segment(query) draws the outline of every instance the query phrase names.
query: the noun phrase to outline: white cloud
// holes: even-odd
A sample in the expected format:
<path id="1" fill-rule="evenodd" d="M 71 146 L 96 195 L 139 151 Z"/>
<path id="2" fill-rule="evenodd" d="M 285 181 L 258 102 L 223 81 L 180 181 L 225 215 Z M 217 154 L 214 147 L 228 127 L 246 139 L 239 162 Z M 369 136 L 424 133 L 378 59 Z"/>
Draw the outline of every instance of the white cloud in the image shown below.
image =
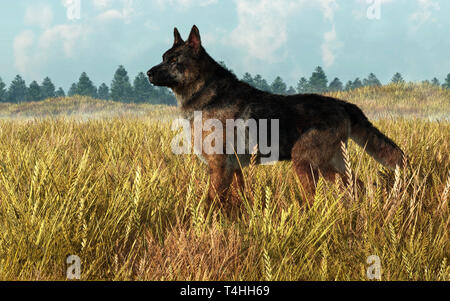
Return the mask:
<path id="1" fill-rule="evenodd" d="M 331 31 L 325 33 L 324 36 L 324 40 L 321 47 L 322 49 L 322 59 L 325 67 L 331 67 L 334 63 L 337 54 L 335 53 L 343 46 L 342 42 L 338 40 L 334 24 L 333 27 Z"/>
<path id="2" fill-rule="evenodd" d="M 113 0 L 92 0 L 94 7 L 96 7 L 98 9 L 104 9 L 108 7 L 112 4 Z"/>
<path id="3" fill-rule="evenodd" d="M 15 60 L 15 67 L 22 73 L 26 75 L 40 76 L 39 71 L 51 61 L 55 59 L 76 58 L 84 54 L 87 49 L 92 49 L 93 41 L 106 38 L 110 35 L 112 27 L 121 25 L 117 23 L 129 23 L 134 20 L 143 21 L 136 18 L 143 13 L 144 1 L 122 0 L 96 0 L 86 1 L 82 0 L 81 14 L 83 22 L 76 20 L 66 20 L 58 24 L 54 24 L 53 12 L 50 5 L 29 4 L 24 13 L 24 24 L 31 29 L 16 35 L 13 44 Z M 168 5 L 195 5 L 206 6 L 216 4 L 218 0 L 174 0 L 168 1 Z M 125 51 L 129 59 L 130 48 L 119 44 L 110 47 L 116 52 Z M 146 20 L 145 25 L 156 30 L 160 24 Z M 60 5 L 67 8 L 71 5 L 73 0 L 59 0 Z M 143 48 L 147 47 L 148 42 L 143 42 L 136 51 L 141 53 Z M 151 0 L 154 4 L 159 0 Z M 33 29 L 32 25 L 40 26 Z"/>
<path id="4" fill-rule="evenodd" d="M 47 28 L 41 35 L 36 36 L 32 31 L 28 30 L 21 33 L 15 37 L 13 44 L 15 63 L 16 68 L 22 73 L 26 74 L 33 71 L 37 70 L 39 66 L 46 63 L 51 58 L 55 55 L 59 55 L 59 49 L 62 49 L 62 56 L 68 58 L 73 57 L 76 52 L 77 47 L 81 42 L 86 33 L 86 28 L 81 25 L 73 24 L 65 24 Z"/>
<path id="5" fill-rule="evenodd" d="M 134 6 L 133 0 L 120 0 L 121 8 L 110 8 L 112 1 L 110 0 L 94 0 L 94 4 L 99 8 L 104 9 L 108 9 L 97 16 L 97 21 L 106 22 L 117 20 L 121 20 L 126 23 L 130 23 L 132 19 L 136 14 Z M 95 2 L 99 2 L 96 5 Z M 119 6 L 118 4 L 114 6 Z"/>
<path id="6" fill-rule="evenodd" d="M 168 5 L 183 9 L 194 6 L 199 6 L 203 7 L 211 5 L 218 3 L 218 0 L 156 0 L 157 5 L 162 8 L 164 8 Z"/>
<path id="7" fill-rule="evenodd" d="M 86 35 L 88 33 L 88 29 L 82 25 L 78 24 L 64 24 L 55 26 L 44 31 L 39 38 L 39 52 L 36 52 L 42 57 L 51 48 L 57 47 L 58 43 L 62 46 L 64 53 L 65 57 L 73 57 L 75 50 L 75 48 Z"/>
<path id="8" fill-rule="evenodd" d="M 45 28 L 50 26 L 53 20 L 53 13 L 52 8 L 48 5 L 37 5 L 33 4 L 26 7 L 24 21 L 26 25 L 32 25 L 30 26 L 36 25 L 42 27 L 40 28 Z"/>
<path id="9" fill-rule="evenodd" d="M 331 67 L 334 63 L 337 55 L 337 51 L 344 45 L 338 38 L 334 21 L 335 11 L 339 8 L 335 0 L 320 0 L 321 9 L 323 13 L 325 19 L 332 23 L 332 29 L 324 34 L 323 38 L 323 42 L 321 46 L 322 55 L 322 59 L 323 63 L 326 68 Z"/>
<path id="10" fill-rule="evenodd" d="M 100 11 L 95 18 L 90 19 L 86 22 L 69 22 L 65 24 L 52 25 L 53 15 L 52 9 L 47 5 L 31 5 L 26 8 L 24 20 L 25 25 L 38 25 L 43 29 L 35 33 L 29 30 L 21 33 L 15 37 L 13 45 L 15 58 L 15 66 L 22 74 L 36 70 L 55 56 L 59 56 L 67 58 L 71 58 L 75 56 L 79 50 L 86 46 L 85 42 L 93 39 L 93 35 L 104 22 L 115 20 L 120 20 L 126 23 L 130 21 L 134 14 L 133 0 L 92 0 L 93 6 Z M 61 0 L 62 5 L 66 6 L 73 2 L 69 0 Z M 117 5 L 118 9 L 114 9 Z"/>
<path id="11" fill-rule="evenodd" d="M 432 17 L 434 11 L 439 11 L 440 7 L 439 3 L 438 3 L 433 0 L 417 0 L 418 9 L 410 15 L 409 19 L 412 24 L 410 30 L 410 34 L 414 34 L 421 26 L 430 21 L 436 21 Z"/>
<path id="12" fill-rule="evenodd" d="M 249 0 L 236 0 L 238 19 L 238 26 L 232 32 L 228 38 L 231 44 L 237 47 L 245 47 L 248 52 L 252 57 L 270 62 L 280 61 L 283 55 L 280 56 L 278 52 L 285 44 L 287 40 L 287 20 L 289 15 L 298 10 L 302 0 L 295 1 L 277 0 L 263 0 L 259 1 Z"/>
<path id="13" fill-rule="evenodd" d="M 199 5 L 202 6 L 207 6 L 212 5 L 218 3 L 218 0 L 205 0 L 201 1 Z"/>
<path id="14" fill-rule="evenodd" d="M 31 63 L 30 50 L 29 48 L 34 44 L 34 40 L 35 38 L 33 32 L 28 30 L 21 33 L 15 37 L 13 44 L 15 64 L 16 68 L 22 73 L 24 73 L 27 71 L 30 64 Z"/>
<path id="15" fill-rule="evenodd" d="M 99 21 L 106 22 L 117 19 L 123 19 L 123 15 L 121 11 L 114 9 L 110 9 L 98 15 L 97 18 Z"/>
<path id="16" fill-rule="evenodd" d="M 37 70 L 51 58 L 55 55 L 67 57 L 73 57 L 76 52 L 77 47 L 89 31 L 89 26 L 75 23 L 56 25 L 52 26 L 53 16 L 53 10 L 47 5 L 30 5 L 26 7 L 24 19 L 24 24 L 29 26 L 33 25 L 37 25 L 42 29 L 35 32 L 28 30 L 22 32 L 15 37 L 13 44 L 15 63 L 16 68 L 22 73 L 32 73 Z M 68 0 L 64 0 L 62 4 L 67 6 Z"/>
<path id="17" fill-rule="evenodd" d="M 338 6 L 336 2 L 336 0 L 319 0 L 319 2 L 325 18 L 328 20 L 333 21 L 334 19 L 334 13 Z"/>
<path id="18" fill-rule="evenodd" d="M 132 17 L 136 15 L 136 12 L 133 5 L 133 0 L 122 0 L 123 2 L 122 14 L 125 21 L 125 22 L 129 22 Z"/>
<path id="19" fill-rule="evenodd" d="M 252 0 L 236 0 L 237 11 L 239 23 L 228 38 L 231 44 L 237 47 L 244 47 L 251 58 L 255 58 L 269 62 L 277 62 L 283 60 L 287 52 L 282 51 L 288 39 L 288 32 L 287 23 L 290 16 L 294 13 L 298 13 L 299 9 L 305 4 L 316 6 L 321 10 L 324 17 L 330 24 L 332 29 L 323 35 L 323 42 L 321 46 L 322 57 L 325 67 L 333 66 L 338 50 L 344 45 L 338 38 L 334 21 L 335 15 L 338 5 L 336 0 L 321 0 L 313 2 L 309 2 L 301 0 L 294 1 L 276 0 L 271 1 L 269 0 L 256 1 Z"/>

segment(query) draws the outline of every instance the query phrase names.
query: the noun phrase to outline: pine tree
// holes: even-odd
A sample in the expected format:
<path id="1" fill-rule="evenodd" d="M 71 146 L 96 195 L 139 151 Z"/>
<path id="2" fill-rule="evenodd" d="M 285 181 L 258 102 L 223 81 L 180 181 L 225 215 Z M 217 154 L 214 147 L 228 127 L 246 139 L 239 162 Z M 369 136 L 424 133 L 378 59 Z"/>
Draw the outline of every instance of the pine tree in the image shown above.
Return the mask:
<path id="1" fill-rule="evenodd" d="M 323 93 L 327 91 L 327 85 L 328 81 L 324 71 L 323 70 L 319 65 L 312 74 L 309 80 L 309 85 L 312 92 L 321 93 Z"/>
<path id="2" fill-rule="evenodd" d="M 375 75 L 376 74 L 370 73 L 368 77 L 368 78 L 363 80 L 363 85 L 366 86 L 381 86 L 381 83 Z"/>
<path id="3" fill-rule="evenodd" d="M 272 93 L 276 94 L 285 95 L 286 93 L 287 86 L 284 82 L 280 76 L 277 76 L 271 86 L 271 89 Z"/>
<path id="4" fill-rule="evenodd" d="M 359 78 L 357 78 L 353 81 L 352 85 L 352 89 L 357 89 L 363 87 L 363 84 Z"/>
<path id="5" fill-rule="evenodd" d="M 55 97 L 63 97 L 67 96 L 65 94 L 65 92 L 62 87 L 58 87 L 60 88 L 55 92 Z"/>
<path id="6" fill-rule="evenodd" d="M 27 101 L 27 87 L 25 82 L 20 75 L 17 75 L 12 82 L 8 90 L 8 97 L 10 101 L 14 103 L 18 103 Z"/>
<path id="7" fill-rule="evenodd" d="M 6 85 L 3 81 L 1 77 L 0 78 L 0 102 L 6 102 L 7 100 L 7 96 Z"/>
<path id="8" fill-rule="evenodd" d="M 51 81 L 49 77 L 46 77 L 43 81 L 41 88 L 42 99 L 52 98 L 55 97 L 55 87 L 53 83 Z"/>
<path id="9" fill-rule="evenodd" d="M 83 96 L 89 96 L 95 98 L 97 97 L 97 90 L 96 88 L 85 72 L 83 72 L 80 77 L 77 86 L 77 92 L 76 94 Z"/>
<path id="10" fill-rule="evenodd" d="M 133 83 L 134 97 L 134 101 L 138 103 L 147 102 L 149 102 L 152 97 L 153 95 L 154 97 L 154 89 L 147 78 L 142 71 L 136 77 Z"/>
<path id="11" fill-rule="evenodd" d="M 78 94 L 78 88 L 76 83 L 73 83 L 70 88 L 68 92 L 68 96 L 71 97 Z"/>
<path id="12" fill-rule="evenodd" d="M 295 95 L 296 93 L 296 91 L 294 87 L 290 86 L 287 92 L 285 93 L 288 95 Z"/>
<path id="13" fill-rule="evenodd" d="M 108 100 L 110 99 L 109 87 L 104 83 L 103 83 L 99 86 L 98 91 L 98 97 L 99 99 Z"/>
<path id="14" fill-rule="evenodd" d="M 133 97 L 132 88 L 127 72 L 121 64 L 116 71 L 111 86 L 111 93 L 110 95 L 113 100 L 118 101 L 130 102 Z"/>
<path id="15" fill-rule="evenodd" d="M 255 86 L 255 84 L 253 79 L 250 73 L 246 72 L 243 77 L 242 80 L 243 81 L 247 83 L 252 86 Z"/>
<path id="16" fill-rule="evenodd" d="M 404 84 L 405 82 L 401 74 L 397 72 L 398 73 L 395 73 L 391 81 L 391 83 L 400 84 Z"/>
<path id="17" fill-rule="evenodd" d="M 435 77 L 434 77 L 431 82 L 432 85 L 436 86 L 440 86 L 441 85 L 439 80 Z"/>
<path id="18" fill-rule="evenodd" d="M 150 97 L 149 103 L 152 104 L 176 105 L 177 103 L 176 99 L 173 94 L 168 88 L 164 87 L 154 87 L 154 93 L 153 91 L 154 97 Z"/>
<path id="19" fill-rule="evenodd" d="M 443 85 L 444 88 L 450 89 L 450 72 L 447 76 Z"/>
<path id="20" fill-rule="evenodd" d="M 263 91 L 270 92 L 271 92 L 271 88 L 265 79 L 264 80 L 260 74 L 257 74 L 254 78 L 253 80 L 255 87 L 256 88 Z"/>
<path id="21" fill-rule="evenodd" d="M 297 85 L 297 92 L 301 94 L 303 94 L 310 93 L 310 89 L 308 80 L 304 77 L 302 77 L 299 81 Z"/>
<path id="22" fill-rule="evenodd" d="M 332 92 L 341 91 L 343 90 L 343 85 L 341 81 L 336 77 L 330 84 L 328 88 L 328 90 Z"/>
<path id="23" fill-rule="evenodd" d="M 40 85 L 35 81 L 33 81 L 30 85 L 28 89 L 28 100 L 31 101 L 39 101 L 43 99 L 44 99 Z"/>
<path id="24" fill-rule="evenodd" d="M 345 87 L 345 91 L 349 91 L 353 89 L 353 83 L 350 79 L 346 84 Z"/>

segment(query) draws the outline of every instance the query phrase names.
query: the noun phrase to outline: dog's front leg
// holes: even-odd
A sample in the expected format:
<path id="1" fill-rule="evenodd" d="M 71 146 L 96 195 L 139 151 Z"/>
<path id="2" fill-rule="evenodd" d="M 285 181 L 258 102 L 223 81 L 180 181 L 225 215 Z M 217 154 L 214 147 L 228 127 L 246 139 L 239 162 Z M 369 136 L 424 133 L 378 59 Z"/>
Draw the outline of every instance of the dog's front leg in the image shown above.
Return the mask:
<path id="1" fill-rule="evenodd" d="M 208 195 L 208 210 L 215 202 L 222 209 L 226 212 L 231 212 L 232 208 L 231 209 L 232 205 L 229 199 L 229 193 L 231 184 L 233 180 L 234 170 L 228 166 L 226 164 L 225 156 L 214 156 L 214 158 L 209 158 L 208 163 L 210 170 L 210 183 Z"/>

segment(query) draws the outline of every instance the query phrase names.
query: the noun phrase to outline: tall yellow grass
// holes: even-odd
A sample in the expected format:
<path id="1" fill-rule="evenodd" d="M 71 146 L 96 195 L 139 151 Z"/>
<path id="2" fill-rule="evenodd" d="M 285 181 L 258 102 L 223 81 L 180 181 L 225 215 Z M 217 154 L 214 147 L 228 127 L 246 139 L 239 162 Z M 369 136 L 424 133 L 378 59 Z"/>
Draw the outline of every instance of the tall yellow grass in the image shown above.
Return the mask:
<path id="1" fill-rule="evenodd" d="M 341 183 L 328 183 L 319 178 L 314 207 L 307 209 L 300 204 L 301 188 L 288 163 L 278 163 L 274 166 L 254 166 L 244 169 L 246 188 L 240 195 L 245 205 L 239 220 L 229 220 L 219 212 L 204 213 L 203 203 L 208 182 L 207 169 L 194 155 L 176 156 L 171 151 L 170 117 L 176 112 L 170 108 L 144 106 L 143 114 L 112 115 L 107 118 L 88 118 L 68 117 L 16 118 L 10 113 L 0 121 L 0 280 L 64 280 L 66 276 L 66 259 L 69 254 L 81 257 L 81 279 L 90 280 L 366 280 L 367 256 L 376 255 L 381 259 L 382 280 L 450 280 L 449 255 L 449 215 L 448 200 L 450 187 L 449 158 L 450 121 L 432 122 L 416 118 L 379 119 L 374 124 L 396 141 L 409 156 L 411 167 L 393 172 L 384 169 L 352 143 L 343 151 L 348 153 L 347 167 L 367 185 L 365 191 L 354 192 L 356 186 L 343 189 Z M 58 107 L 62 113 L 72 102 L 103 104 L 89 99 L 68 98 L 47 101 L 42 104 L 45 108 Z M 442 104 L 439 112 L 449 114 L 448 92 L 440 91 L 444 96 L 423 101 Z M 365 98 L 357 93 L 366 93 L 376 99 L 377 89 L 338 95 L 345 99 Z M 393 93 L 408 93 L 400 87 L 393 91 L 380 89 L 380 99 L 386 99 Z M 29 112 L 44 110 L 38 103 Z"/>

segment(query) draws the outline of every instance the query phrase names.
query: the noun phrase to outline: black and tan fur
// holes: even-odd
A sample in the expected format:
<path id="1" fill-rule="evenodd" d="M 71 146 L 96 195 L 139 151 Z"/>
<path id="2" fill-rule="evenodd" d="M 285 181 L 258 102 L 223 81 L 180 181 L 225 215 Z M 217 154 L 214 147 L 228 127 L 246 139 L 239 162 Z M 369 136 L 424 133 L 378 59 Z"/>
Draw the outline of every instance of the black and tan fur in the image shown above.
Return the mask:
<path id="1" fill-rule="evenodd" d="M 279 142 L 280 160 L 292 160 L 294 169 L 305 190 L 305 199 L 312 199 L 319 173 L 326 179 L 334 180 L 336 173 L 345 178 L 345 167 L 341 151 L 341 143 L 351 138 L 380 163 L 389 168 L 393 169 L 402 163 L 403 152 L 394 142 L 374 127 L 360 109 L 355 105 L 335 98 L 314 94 L 283 96 L 260 91 L 241 81 L 211 58 L 202 46 L 198 28 L 194 26 L 187 41 L 183 41 L 177 29 L 174 30 L 175 40 L 172 48 L 163 55 L 163 62 L 148 71 L 149 81 L 156 85 L 168 87 L 172 89 L 185 116 L 191 117 L 194 111 L 202 111 L 203 119 L 216 118 L 224 124 L 227 119 L 251 118 L 256 119 L 279 119 Z M 203 156 L 209 167 L 211 179 L 209 200 L 213 200 L 217 195 L 221 204 L 227 207 L 232 203 L 228 196 L 232 182 L 240 189 L 243 184 L 241 168 L 249 163 L 251 155 L 209 155 L 204 153 Z"/>

